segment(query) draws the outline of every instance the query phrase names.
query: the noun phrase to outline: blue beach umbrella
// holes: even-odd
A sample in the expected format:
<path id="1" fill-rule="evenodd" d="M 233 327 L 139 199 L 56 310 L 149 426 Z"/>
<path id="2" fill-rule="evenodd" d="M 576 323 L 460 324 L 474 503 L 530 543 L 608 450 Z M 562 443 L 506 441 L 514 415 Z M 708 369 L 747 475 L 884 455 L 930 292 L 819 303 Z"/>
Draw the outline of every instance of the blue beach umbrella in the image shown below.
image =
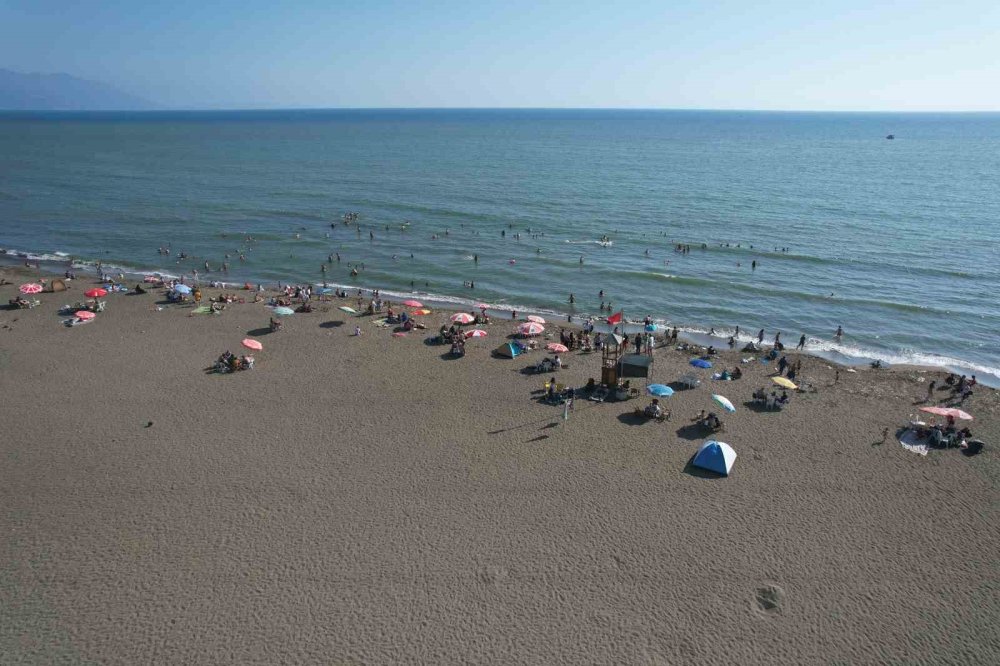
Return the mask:
<path id="1" fill-rule="evenodd" d="M 275 307 L 273 311 L 275 315 L 280 316 L 289 316 L 294 314 L 294 310 L 290 308 L 286 307 Z"/>
<path id="2" fill-rule="evenodd" d="M 690 361 L 690 365 L 700 368 L 707 369 L 713 367 L 711 362 L 700 358 L 698 359 L 694 359 Z"/>
<path id="3" fill-rule="evenodd" d="M 648 332 L 656 332 L 658 329 L 657 325 L 650 323 L 652 324 L 647 324 L 645 327 L 645 331 Z"/>
<path id="4" fill-rule="evenodd" d="M 190 294 L 192 290 L 189 286 L 182 284 L 178 284 L 173 287 L 173 291 L 177 293 L 184 294 Z"/>
<path id="5" fill-rule="evenodd" d="M 728 399 L 721 395 L 714 394 L 710 397 L 712 397 L 713 401 L 721 407 L 726 411 L 731 413 L 736 411 L 735 407 Z"/>
<path id="6" fill-rule="evenodd" d="M 654 396 L 661 397 L 670 397 L 675 392 L 668 386 L 661 384 L 652 384 L 647 387 L 647 393 Z"/>

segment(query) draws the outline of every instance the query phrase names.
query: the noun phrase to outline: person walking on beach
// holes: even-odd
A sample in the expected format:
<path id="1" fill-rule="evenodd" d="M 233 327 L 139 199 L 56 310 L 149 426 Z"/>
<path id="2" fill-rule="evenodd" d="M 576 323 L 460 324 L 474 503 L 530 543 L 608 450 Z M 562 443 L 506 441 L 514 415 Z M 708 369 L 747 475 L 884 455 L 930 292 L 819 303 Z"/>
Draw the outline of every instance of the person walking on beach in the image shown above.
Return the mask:
<path id="1" fill-rule="evenodd" d="M 787 357 L 782 356 L 778 363 L 778 374 L 783 375 L 788 365 Z"/>
<path id="2" fill-rule="evenodd" d="M 781 333 L 780 331 L 775 334 L 773 346 L 777 347 L 780 343 L 780 337 Z"/>
<path id="3" fill-rule="evenodd" d="M 759 332 L 757 338 L 758 336 L 758 344 L 762 346 L 765 331 L 762 327 Z"/>
<path id="4" fill-rule="evenodd" d="M 806 338 L 805 334 L 800 335 L 800 339 L 796 349 L 800 350 L 804 349 L 804 347 L 806 343 Z"/>
<path id="5" fill-rule="evenodd" d="M 925 402 L 930 402 L 932 399 L 934 391 L 936 387 L 936 380 L 933 380 L 929 383 L 926 397 Z"/>

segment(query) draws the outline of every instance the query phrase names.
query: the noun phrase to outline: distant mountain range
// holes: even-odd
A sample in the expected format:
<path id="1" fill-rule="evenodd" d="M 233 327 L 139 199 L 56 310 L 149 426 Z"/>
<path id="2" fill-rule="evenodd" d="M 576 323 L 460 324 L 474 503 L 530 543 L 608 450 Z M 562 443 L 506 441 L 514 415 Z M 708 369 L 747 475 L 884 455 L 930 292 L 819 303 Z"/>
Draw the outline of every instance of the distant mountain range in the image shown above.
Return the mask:
<path id="1" fill-rule="evenodd" d="M 139 110 L 157 108 L 152 102 L 124 92 L 104 83 L 82 79 L 64 73 L 46 74 L 16 72 L 0 68 L 0 110 Z"/>

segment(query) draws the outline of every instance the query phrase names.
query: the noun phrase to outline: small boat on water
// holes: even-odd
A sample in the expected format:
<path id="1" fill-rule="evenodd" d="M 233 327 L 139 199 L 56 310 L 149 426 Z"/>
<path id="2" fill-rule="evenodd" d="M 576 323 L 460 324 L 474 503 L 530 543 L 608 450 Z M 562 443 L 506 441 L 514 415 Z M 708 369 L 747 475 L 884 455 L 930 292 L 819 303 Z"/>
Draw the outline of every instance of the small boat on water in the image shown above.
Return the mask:
<path id="1" fill-rule="evenodd" d="M 888 140 L 894 140 L 895 138 L 896 137 L 892 134 L 890 134 L 886 136 L 887 141 Z"/>

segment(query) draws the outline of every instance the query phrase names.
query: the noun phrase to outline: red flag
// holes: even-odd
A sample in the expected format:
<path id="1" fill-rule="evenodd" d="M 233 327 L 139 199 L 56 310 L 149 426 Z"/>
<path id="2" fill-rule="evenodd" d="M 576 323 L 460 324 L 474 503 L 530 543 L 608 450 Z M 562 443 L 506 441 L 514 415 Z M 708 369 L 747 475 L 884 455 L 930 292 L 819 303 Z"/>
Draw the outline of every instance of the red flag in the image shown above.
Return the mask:
<path id="1" fill-rule="evenodd" d="M 619 311 L 619 312 L 612 315 L 607 318 L 607 323 L 611 325 L 616 325 L 622 322 L 623 316 L 623 311 Z"/>

